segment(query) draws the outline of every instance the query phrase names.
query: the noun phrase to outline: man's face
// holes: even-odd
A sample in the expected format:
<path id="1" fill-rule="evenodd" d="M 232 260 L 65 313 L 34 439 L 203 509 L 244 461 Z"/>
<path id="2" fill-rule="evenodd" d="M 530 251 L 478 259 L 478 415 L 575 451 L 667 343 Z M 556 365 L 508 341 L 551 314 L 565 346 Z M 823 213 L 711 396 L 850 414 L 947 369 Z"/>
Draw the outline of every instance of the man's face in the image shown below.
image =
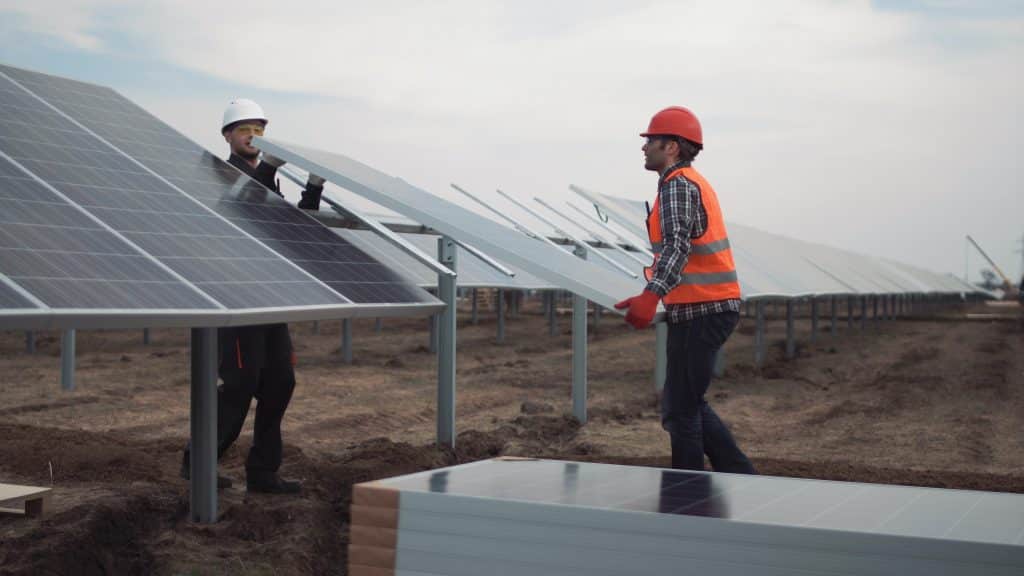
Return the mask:
<path id="1" fill-rule="evenodd" d="M 257 157 L 259 153 L 258 149 L 252 146 L 252 140 L 254 136 L 262 136 L 265 128 L 265 122 L 259 121 L 252 121 L 250 122 L 244 122 L 236 125 L 224 133 L 225 140 L 229 143 L 232 153 L 247 159 L 253 159 Z"/>
<path id="2" fill-rule="evenodd" d="M 668 167 L 678 152 L 673 146 L 678 147 L 678 144 L 670 140 L 656 135 L 648 136 L 642 148 L 645 156 L 645 169 L 658 172 Z"/>

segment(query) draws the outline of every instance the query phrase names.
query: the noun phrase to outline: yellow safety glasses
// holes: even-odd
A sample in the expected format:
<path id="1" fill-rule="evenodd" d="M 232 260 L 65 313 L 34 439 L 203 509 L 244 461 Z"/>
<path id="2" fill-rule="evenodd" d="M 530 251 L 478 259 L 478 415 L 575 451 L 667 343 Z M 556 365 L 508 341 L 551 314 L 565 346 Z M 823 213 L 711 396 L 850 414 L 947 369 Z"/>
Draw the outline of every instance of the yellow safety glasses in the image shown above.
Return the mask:
<path id="1" fill-rule="evenodd" d="M 233 131 L 242 136 L 251 136 L 249 135 L 261 136 L 264 134 L 265 126 L 258 124 L 244 124 L 235 127 Z"/>

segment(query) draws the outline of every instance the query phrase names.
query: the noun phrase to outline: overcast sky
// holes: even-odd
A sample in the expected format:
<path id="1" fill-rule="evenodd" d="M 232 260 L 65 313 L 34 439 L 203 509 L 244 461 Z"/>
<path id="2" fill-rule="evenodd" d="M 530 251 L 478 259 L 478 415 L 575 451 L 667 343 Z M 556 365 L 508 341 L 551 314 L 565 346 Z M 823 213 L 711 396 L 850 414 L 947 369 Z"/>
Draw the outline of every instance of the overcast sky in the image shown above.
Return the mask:
<path id="1" fill-rule="evenodd" d="M 1021 238 L 1024 233 L 1024 163 L 1021 158 L 1024 51 L 1024 2 L 775 0 L 670 2 L 588 0 L 305 2 L 259 1 L 0 0 L 0 62 L 111 86 L 219 155 L 227 151 L 218 131 L 223 106 L 234 96 L 260 101 L 271 118 L 268 135 L 346 154 L 444 196 L 453 180 L 508 209 L 492 192 L 499 187 L 520 197 L 569 198 L 569 183 L 632 199 L 654 199 L 657 176 L 644 170 L 639 133 L 656 110 L 669 105 L 690 106 L 704 123 L 705 148 L 695 165 L 715 187 L 729 222 L 963 275 L 966 233 L 973 235 L 1009 275 L 1021 276 Z M 970 254 L 971 278 L 977 277 L 982 261 Z"/>

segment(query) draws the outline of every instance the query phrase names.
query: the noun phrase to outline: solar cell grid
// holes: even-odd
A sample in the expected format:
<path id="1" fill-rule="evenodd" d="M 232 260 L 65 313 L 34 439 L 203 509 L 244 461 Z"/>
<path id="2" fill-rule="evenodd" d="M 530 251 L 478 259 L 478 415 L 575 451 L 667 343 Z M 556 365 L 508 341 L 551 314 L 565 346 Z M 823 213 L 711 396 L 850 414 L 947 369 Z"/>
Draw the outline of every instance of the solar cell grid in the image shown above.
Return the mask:
<path id="1" fill-rule="evenodd" d="M 101 219 L 106 224 L 146 251 L 155 246 L 166 246 L 165 236 L 217 237 L 230 236 L 245 240 L 245 235 L 224 225 L 222 220 L 74 124 L 33 97 L 18 99 L 19 106 L 30 107 L 36 119 L 47 118 L 48 131 L 35 130 L 32 125 L 17 126 L 17 136 L 0 138 L 0 144 L 16 161 Z M 246 239 L 251 245 L 250 254 L 260 254 L 251 258 L 225 257 L 219 261 L 207 251 L 204 258 L 190 258 L 164 252 L 162 262 L 228 307 L 242 308 L 340 302 L 336 295 L 297 271 L 281 267 L 280 259 L 251 239 Z M 210 266 L 217 264 L 235 273 L 234 277 L 210 275 Z M 61 216 L 59 208 L 42 209 L 47 220 L 53 222 Z M 62 144 L 64 134 L 74 134 L 76 147 L 70 148 Z M 288 285 L 287 292 L 272 284 L 282 280 Z M 277 277 L 269 277 L 267 271 L 276 264 Z M 1 77 L 0 84 L 14 85 Z M 16 122 L 6 118 L 2 122 L 9 125 Z M 75 210 L 67 205 L 64 210 Z"/>
<path id="2" fill-rule="evenodd" d="M 0 270 L 7 278 L 52 308 L 90 309 L 95 308 L 157 308 L 162 309 L 195 308 L 214 309 L 215 305 L 138 251 L 5 158 L 0 158 L 0 190 L 17 190 L 21 197 L 9 193 L 0 199 Z"/>
<path id="3" fill-rule="evenodd" d="M 12 74 L 32 89 L 112 144 L 135 158 L 179 189 L 201 201 L 204 205 L 269 246 L 276 252 L 352 301 L 359 303 L 400 303 L 433 302 L 430 297 L 357 248 L 346 242 L 225 162 L 203 151 L 196 145 L 142 109 L 110 90 L 82 90 L 79 83 L 62 79 L 41 80 L 36 76 Z M 287 293 L 304 290 L 313 298 L 314 286 L 297 286 L 298 279 L 293 279 Z"/>

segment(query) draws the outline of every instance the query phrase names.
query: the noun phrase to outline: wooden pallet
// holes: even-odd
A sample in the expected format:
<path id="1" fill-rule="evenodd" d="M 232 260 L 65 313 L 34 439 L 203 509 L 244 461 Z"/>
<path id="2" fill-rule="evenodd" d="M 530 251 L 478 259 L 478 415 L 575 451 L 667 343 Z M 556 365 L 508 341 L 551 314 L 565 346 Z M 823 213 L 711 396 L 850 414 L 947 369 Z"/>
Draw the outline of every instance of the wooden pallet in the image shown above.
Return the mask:
<path id="1" fill-rule="evenodd" d="M 5 484 L 0 483 L 0 513 L 22 515 L 30 517 L 41 517 L 49 514 L 51 507 L 50 500 L 51 488 Z"/>

